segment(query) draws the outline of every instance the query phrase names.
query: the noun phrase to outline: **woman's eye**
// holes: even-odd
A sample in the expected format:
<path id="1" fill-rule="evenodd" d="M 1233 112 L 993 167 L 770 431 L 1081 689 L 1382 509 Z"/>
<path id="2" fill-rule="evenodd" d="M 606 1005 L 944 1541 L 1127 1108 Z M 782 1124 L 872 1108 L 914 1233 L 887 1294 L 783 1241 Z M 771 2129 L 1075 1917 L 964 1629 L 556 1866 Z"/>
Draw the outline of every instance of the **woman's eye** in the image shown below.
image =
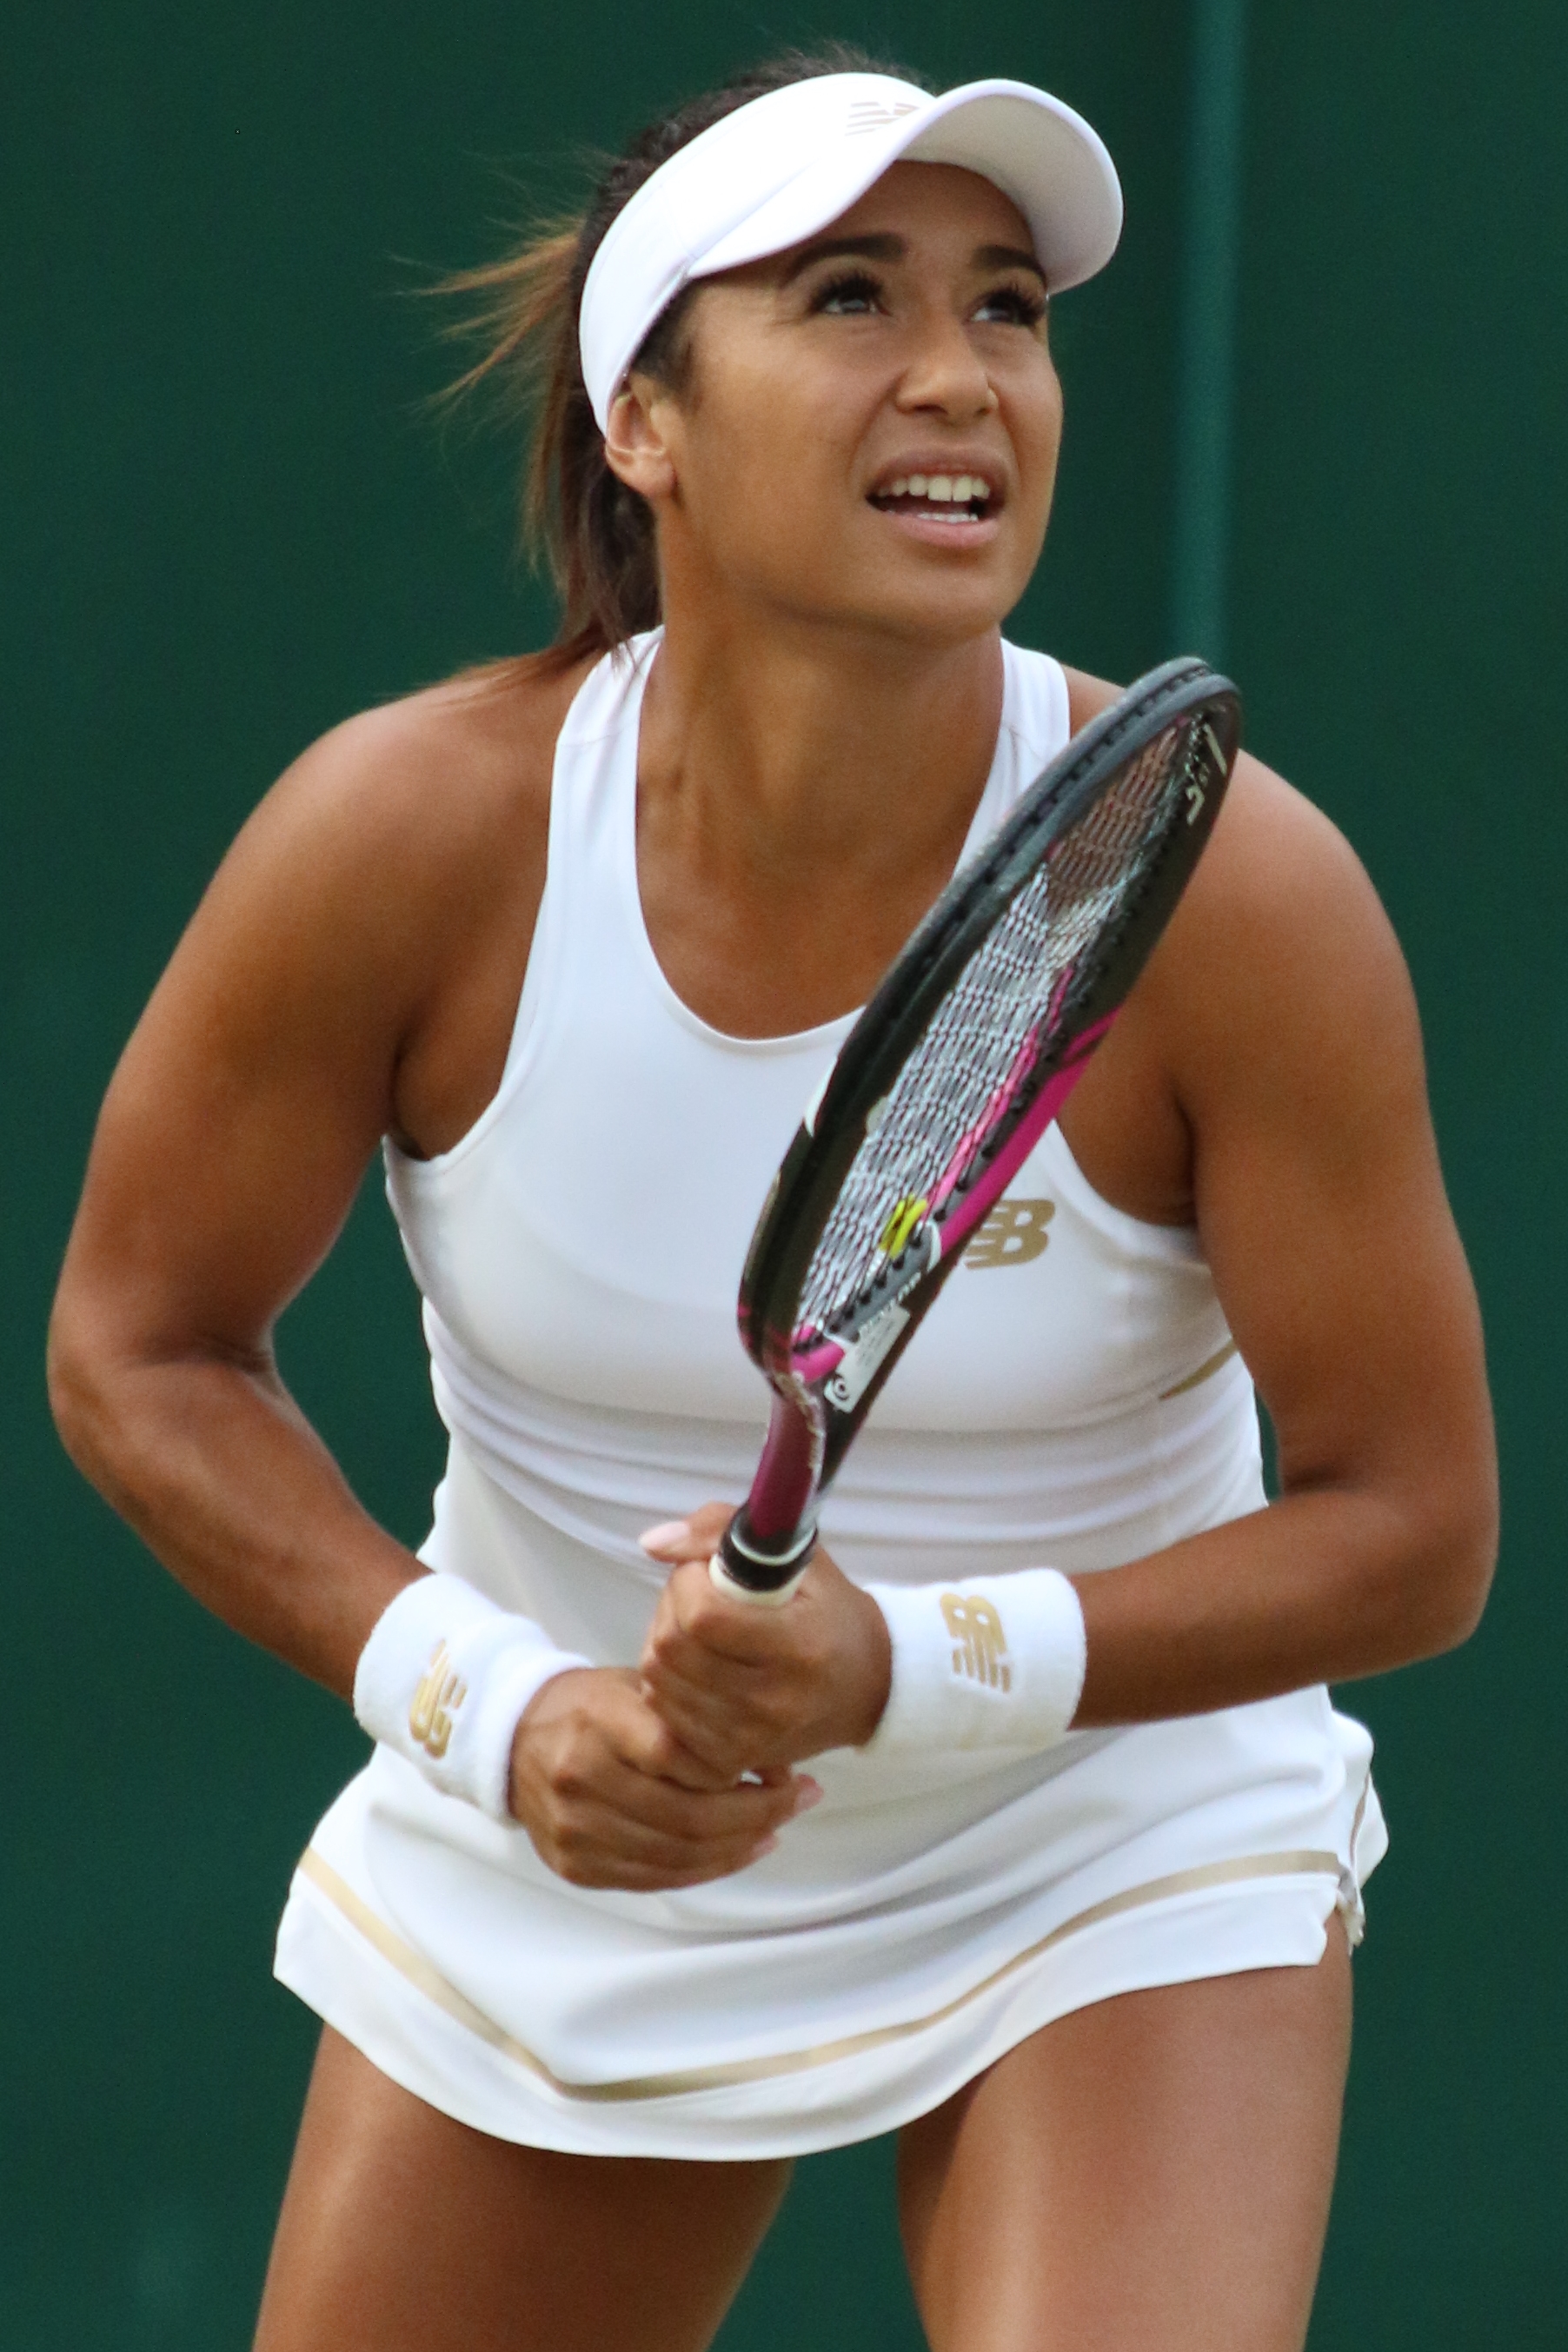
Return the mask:
<path id="1" fill-rule="evenodd" d="M 881 297 L 881 288 L 874 278 L 864 273 L 854 273 L 830 280 L 817 290 L 812 301 L 813 311 L 833 315 L 864 315 L 878 309 Z"/>
<path id="2" fill-rule="evenodd" d="M 1035 329 L 1045 316 L 1047 305 L 1043 296 L 1020 287 L 1004 287 L 994 289 L 984 299 L 975 314 L 982 322 L 999 322 Z"/>

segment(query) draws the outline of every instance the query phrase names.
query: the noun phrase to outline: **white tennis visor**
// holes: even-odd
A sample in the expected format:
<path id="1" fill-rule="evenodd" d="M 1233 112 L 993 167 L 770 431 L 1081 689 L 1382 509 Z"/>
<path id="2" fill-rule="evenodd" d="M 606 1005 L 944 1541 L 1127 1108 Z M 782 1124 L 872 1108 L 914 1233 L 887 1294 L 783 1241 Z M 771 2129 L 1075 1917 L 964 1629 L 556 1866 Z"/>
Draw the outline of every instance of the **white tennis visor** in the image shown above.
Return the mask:
<path id="1" fill-rule="evenodd" d="M 633 359 L 656 320 L 687 284 L 785 250 L 816 235 L 842 215 L 895 161 L 907 160 L 958 165 L 988 179 L 1014 202 L 1026 221 L 1051 293 L 1081 282 L 1103 268 L 1118 244 L 1122 220 L 1121 189 L 1110 156 L 1093 129 L 1068 106 L 1042 89 L 1007 79 L 976 80 L 935 97 L 897 78 L 848 72 L 805 79 L 745 103 L 679 150 L 632 195 L 604 237 L 584 282 L 579 329 L 584 377 L 601 431 Z"/>

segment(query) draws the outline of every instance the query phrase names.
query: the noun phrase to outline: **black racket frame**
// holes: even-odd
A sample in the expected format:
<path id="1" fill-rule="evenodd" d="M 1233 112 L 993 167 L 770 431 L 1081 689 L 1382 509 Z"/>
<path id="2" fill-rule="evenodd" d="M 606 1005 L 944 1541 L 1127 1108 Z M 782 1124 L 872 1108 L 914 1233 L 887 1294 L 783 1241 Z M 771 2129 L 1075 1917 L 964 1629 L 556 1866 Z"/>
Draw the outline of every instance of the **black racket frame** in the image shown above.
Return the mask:
<path id="1" fill-rule="evenodd" d="M 1215 821 L 1240 740 L 1240 697 L 1234 684 L 1197 657 L 1183 657 L 1147 673 L 1079 733 L 1032 785 L 984 849 L 963 866 L 897 956 L 841 1047 L 821 1096 L 794 1137 L 759 1216 L 741 1278 L 738 1310 L 742 1342 L 776 1392 L 770 1447 L 787 1438 L 779 1413 L 796 1415 L 813 1439 L 811 1510 L 785 1535 L 757 1530 L 743 1505 L 720 1547 L 734 1580 L 760 1593 L 787 1582 L 815 1538 L 815 1506 L 917 1328 L 963 1254 L 962 1243 L 901 1297 L 910 1322 L 853 1407 L 844 1411 L 814 1389 L 809 1408 L 788 1368 L 801 1296 L 811 1256 L 875 1111 L 921 1040 L 952 985 L 1011 901 L 1024 888 L 1053 845 L 1095 803 L 1125 763 L 1175 723 L 1195 719 L 1204 774 L 1186 824 L 1168 832 L 1165 849 L 1121 914 L 1113 947 L 1068 1000 L 1062 1045 L 1042 1060 L 1016 1108 L 1015 1127 L 1044 1084 L 1070 1059 L 1075 1041 L 1123 1002 L 1174 909 Z"/>

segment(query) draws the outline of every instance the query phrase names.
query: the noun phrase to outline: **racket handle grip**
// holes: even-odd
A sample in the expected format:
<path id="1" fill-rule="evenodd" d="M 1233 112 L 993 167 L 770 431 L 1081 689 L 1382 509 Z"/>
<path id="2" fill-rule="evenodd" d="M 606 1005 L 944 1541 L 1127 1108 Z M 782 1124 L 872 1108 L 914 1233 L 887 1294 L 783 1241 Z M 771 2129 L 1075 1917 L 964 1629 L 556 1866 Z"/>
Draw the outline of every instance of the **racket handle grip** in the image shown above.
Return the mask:
<path id="1" fill-rule="evenodd" d="M 783 1553 L 763 1550 L 749 1534 L 743 1510 L 730 1523 L 710 1564 L 710 1576 L 715 1587 L 728 1597 L 759 1606 L 782 1607 L 795 1593 L 805 1573 L 817 1539 L 815 1520 L 797 1531 Z"/>

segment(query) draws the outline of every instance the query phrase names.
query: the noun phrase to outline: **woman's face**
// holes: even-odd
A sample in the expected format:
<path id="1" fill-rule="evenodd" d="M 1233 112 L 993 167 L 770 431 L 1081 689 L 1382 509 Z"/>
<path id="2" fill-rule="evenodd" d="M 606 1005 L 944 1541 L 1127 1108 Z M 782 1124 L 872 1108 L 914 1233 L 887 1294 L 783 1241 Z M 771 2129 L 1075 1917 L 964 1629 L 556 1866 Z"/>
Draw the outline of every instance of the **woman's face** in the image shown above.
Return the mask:
<path id="1" fill-rule="evenodd" d="M 1061 391 L 1047 348 L 1044 283 L 1022 215 L 989 181 L 959 167 L 900 163 L 816 239 L 700 287 L 689 318 L 690 362 L 677 391 L 640 376 L 611 418 L 610 460 L 654 504 L 669 612 L 678 618 L 684 598 L 715 596 L 784 616 L 951 643 L 994 627 L 1020 597 L 1038 557 L 1049 510 L 1061 431 Z"/>

